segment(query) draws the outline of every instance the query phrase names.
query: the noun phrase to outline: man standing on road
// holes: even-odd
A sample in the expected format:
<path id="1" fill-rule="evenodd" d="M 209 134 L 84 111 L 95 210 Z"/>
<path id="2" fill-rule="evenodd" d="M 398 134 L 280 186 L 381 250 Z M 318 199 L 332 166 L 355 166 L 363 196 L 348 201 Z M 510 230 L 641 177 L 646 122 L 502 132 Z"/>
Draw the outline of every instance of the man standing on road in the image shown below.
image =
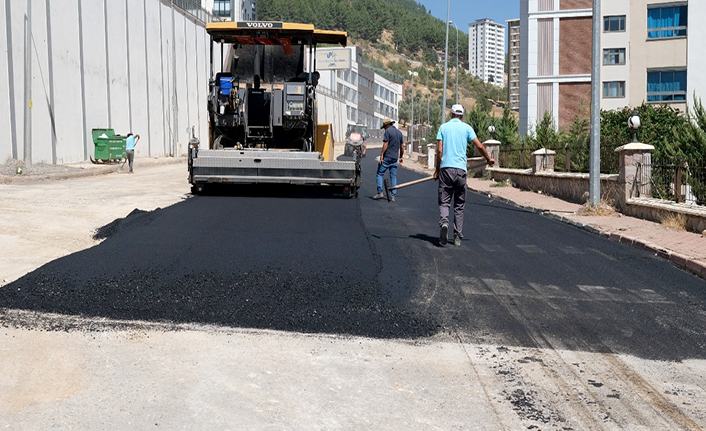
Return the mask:
<path id="1" fill-rule="evenodd" d="M 437 135 L 438 144 L 435 167 L 434 178 L 439 181 L 438 200 L 440 215 L 440 235 L 439 239 L 442 246 L 447 244 L 448 240 L 449 217 L 451 201 L 453 197 L 454 217 L 454 245 L 459 246 L 461 245 L 467 183 L 467 143 L 473 143 L 480 151 L 491 167 L 495 161 L 489 155 L 486 149 L 477 137 L 472 127 L 461 120 L 464 115 L 464 109 L 461 104 L 452 105 L 451 120 L 441 126 Z"/>
<path id="2" fill-rule="evenodd" d="M 402 159 L 404 152 L 403 139 L 403 135 L 397 128 L 393 126 L 394 121 L 388 118 L 384 118 L 381 129 L 385 129 L 385 133 L 383 139 L 383 147 L 381 153 L 376 177 L 377 189 L 377 193 L 372 199 L 381 199 L 384 197 L 383 190 L 383 178 L 385 171 L 390 170 L 390 184 L 392 188 L 397 185 L 396 171 L 398 166 L 398 162 L 402 164 Z M 393 203 L 395 200 L 396 190 L 392 190 L 391 193 Z"/>
<path id="3" fill-rule="evenodd" d="M 134 150 L 136 144 L 140 138 L 139 134 L 128 133 L 126 141 L 126 150 L 127 158 L 129 165 L 129 173 L 133 173 Z"/>

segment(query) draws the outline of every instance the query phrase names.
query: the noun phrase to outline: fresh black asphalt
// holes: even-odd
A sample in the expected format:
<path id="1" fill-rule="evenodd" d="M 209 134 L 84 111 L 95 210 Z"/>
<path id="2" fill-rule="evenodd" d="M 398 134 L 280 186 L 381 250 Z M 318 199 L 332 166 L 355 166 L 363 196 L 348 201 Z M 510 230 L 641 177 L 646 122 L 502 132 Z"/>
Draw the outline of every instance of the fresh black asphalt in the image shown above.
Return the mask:
<path id="1" fill-rule="evenodd" d="M 363 162 L 364 180 L 359 199 L 345 199 L 321 188 L 257 187 L 220 189 L 208 195 L 192 197 L 170 207 L 149 212 L 137 211 L 98 230 L 96 235 L 106 240 L 94 247 L 53 261 L 0 290 L 0 325 L 56 330 L 89 330 L 76 316 L 95 324 L 95 320 L 160 322 L 177 325 L 184 323 L 207 324 L 233 328 L 248 328 L 417 340 L 462 335 L 466 341 L 504 345 L 559 348 L 586 351 L 626 353 L 646 358 L 677 360 L 706 357 L 706 283 L 659 258 L 568 225 L 469 192 L 462 246 L 439 247 L 435 181 L 398 190 L 397 202 L 373 201 L 375 164 L 373 151 Z M 415 172 L 399 169 L 400 183 L 421 177 Z M 39 312 L 30 319 L 14 310 Z"/>

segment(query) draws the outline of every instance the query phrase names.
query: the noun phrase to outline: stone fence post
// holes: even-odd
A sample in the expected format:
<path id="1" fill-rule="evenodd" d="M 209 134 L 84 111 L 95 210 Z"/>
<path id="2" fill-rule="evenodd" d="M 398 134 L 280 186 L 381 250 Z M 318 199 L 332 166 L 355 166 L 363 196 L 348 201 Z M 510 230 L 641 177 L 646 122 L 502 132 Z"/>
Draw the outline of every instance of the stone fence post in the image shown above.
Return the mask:
<path id="1" fill-rule="evenodd" d="M 542 149 L 537 150 L 532 153 L 532 173 L 543 172 L 554 172 L 555 158 L 556 152 L 545 148 L 540 148 Z"/>
<path id="2" fill-rule="evenodd" d="M 620 193 L 623 203 L 635 197 L 651 197 L 651 153 L 654 149 L 654 146 L 642 143 L 636 142 L 621 146 L 615 150 L 619 155 L 619 175 Z"/>
<path id="3" fill-rule="evenodd" d="M 490 157 L 494 159 L 495 163 L 494 167 L 500 167 L 500 148 L 501 142 L 493 139 L 489 139 L 484 142 L 483 143 Z"/>
<path id="4" fill-rule="evenodd" d="M 434 144 L 428 144 L 427 147 L 428 151 L 427 166 L 428 169 L 435 169 L 436 149 L 436 145 Z"/>

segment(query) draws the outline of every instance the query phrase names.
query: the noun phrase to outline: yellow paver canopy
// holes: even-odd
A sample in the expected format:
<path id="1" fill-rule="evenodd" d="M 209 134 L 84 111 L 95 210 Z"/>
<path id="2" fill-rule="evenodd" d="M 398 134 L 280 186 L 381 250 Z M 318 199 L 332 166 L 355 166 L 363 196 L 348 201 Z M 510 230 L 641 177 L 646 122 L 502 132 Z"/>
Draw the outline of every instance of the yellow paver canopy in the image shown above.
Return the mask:
<path id="1" fill-rule="evenodd" d="M 214 41 L 244 45 L 258 44 L 269 45 L 294 45 L 301 44 L 310 45 L 323 43 L 328 44 L 338 44 L 346 47 L 347 41 L 347 32 L 319 30 L 310 24 L 260 21 L 244 21 L 240 22 L 220 22 L 208 23 L 206 27 L 207 31 L 212 37 Z"/>

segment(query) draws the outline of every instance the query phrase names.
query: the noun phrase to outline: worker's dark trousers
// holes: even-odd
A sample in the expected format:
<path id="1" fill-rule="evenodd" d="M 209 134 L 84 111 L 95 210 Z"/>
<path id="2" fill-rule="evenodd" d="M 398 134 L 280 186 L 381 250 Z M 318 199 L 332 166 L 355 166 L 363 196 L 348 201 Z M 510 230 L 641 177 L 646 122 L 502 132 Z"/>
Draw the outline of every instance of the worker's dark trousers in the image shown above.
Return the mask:
<path id="1" fill-rule="evenodd" d="M 451 203 L 453 199 L 454 217 L 454 233 L 463 238 L 462 230 L 466 196 L 467 184 L 467 174 L 465 170 L 454 168 L 441 168 L 439 172 L 439 196 L 440 226 L 449 223 L 449 216 Z"/>
<path id="2" fill-rule="evenodd" d="M 135 150 L 127 150 L 126 153 L 129 166 L 129 172 L 133 172 L 134 151 Z"/>

